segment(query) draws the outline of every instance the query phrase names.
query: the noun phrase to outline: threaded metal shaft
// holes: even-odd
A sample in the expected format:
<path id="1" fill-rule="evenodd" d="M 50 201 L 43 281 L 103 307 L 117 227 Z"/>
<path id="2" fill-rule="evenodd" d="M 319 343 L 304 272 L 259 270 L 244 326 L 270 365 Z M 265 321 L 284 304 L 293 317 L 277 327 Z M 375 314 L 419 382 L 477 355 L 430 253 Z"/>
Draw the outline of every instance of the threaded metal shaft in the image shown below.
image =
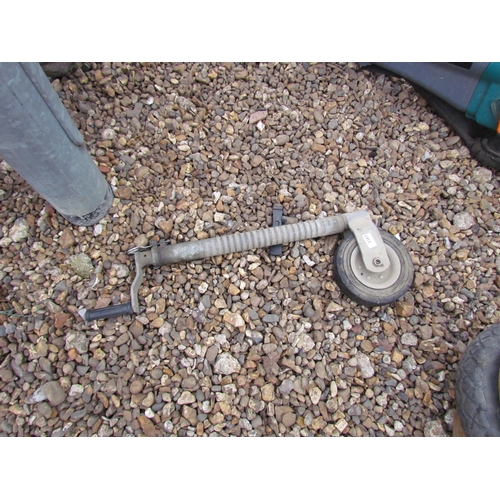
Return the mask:
<path id="1" fill-rule="evenodd" d="M 320 237 L 343 232 L 348 226 L 346 218 L 341 215 L 314 220 L 245 232 L 226 235 L 212 238 L 181 243 L 172 245 L 153 247 L 150 252 L 144 252 L 144 258 L 140 258 L 142 265 L 153 265 L 158 267 L 175 263 L 184 262 L 253 249 L 268 247 L 279 244 L 284 244 L 301 240 Z"/>

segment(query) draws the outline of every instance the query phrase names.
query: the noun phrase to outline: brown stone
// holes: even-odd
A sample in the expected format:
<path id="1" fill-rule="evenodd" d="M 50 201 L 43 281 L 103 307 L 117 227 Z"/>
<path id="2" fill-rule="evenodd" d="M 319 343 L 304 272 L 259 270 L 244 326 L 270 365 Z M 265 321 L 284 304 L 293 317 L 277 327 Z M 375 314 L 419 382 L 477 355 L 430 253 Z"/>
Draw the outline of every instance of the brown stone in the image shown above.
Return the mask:
<path id="1" fill-rule="evenodd" d="M 121 186 L 116 189 L 115 194 L 117 198 L 130 200 L 131 199 L 133 195 L 133 191 L 131 187 L 125 186 Z"/>
<path id="2" fill-rule="evenodd" d="M 198 422 L 196 426 L 196 432 L 198 437 L 199 437 L 203 436 L 204 430 L 204 426 L 203 422 Z"/>
<path id="3" fill-rule="evenodd" d="M 296 365 L 295 362 L 287 358 L 282 358 L 281 360 L 281 364 L 291 369 L 297 373 L 302 373 L 302 372 L 301 368 Z"/>
<path id="4" fill-rule="evenodd" d="M 155 427 L 153 423 L 152 423 L 150 419 L 143 415 L 139 415 L 137 418 L 144 433 L 147 437 L 155 437 L 156 435 Z"/>
<path id="5" fill-rule="evenodd" d="M 75 360 L 78 354 L 75 348 L 71 348 L 68 352 L 68 359 L 71 360 Z"/>
<path id="6" fill-rule="evenodd" d="M 60 247 L 64 249 L 68 249 L 73 246 L 75 245 L 76 241 L 75 237 L 71 228 L 67 227 L 63 231 L 60 237 L 59 238 L 59 243 Z"/>
<path id="7" fill-rule="evenodd" d="M 281 421 L 285 427 L 289 427 L 293 426 L 296 422 L 297 418 L 296 414 L 292 412 L 287 412 L 282 416 L 282 420 Z"/>
<path id="8" fill-rule="evenodd" d="M 404 302 L 397 302 L 396 307 L 396 312 L 398 316 L 404 317 L 408 317 L 414 314 L 414 306 L 411 304 Z"/>
<path id="9" fill-rule="evenodd" d="M 325 153 L 327 149 L 325 145 L 324 144 L 314 143 L 312 147 L 312 150 L 315 151 L 322 153 Z"/>
<path id="10" fill-rule="evenodd" d="M 134 320 L 132 324 L 130 325 L 129 330 L 135 337 L 137 337 L 141 335 L 143 333 L 144 327 L 138 320 Z"/>
<path id="11" fill-rule="evenodd" d="M 57 313 L 55 316 L 55 320 L 54 325 L 56 329 L 58 329 L 62 328 L 70 317 L 70 315 L 66 313 Z"/>
<path id="12" fill-rule="evenodd" d="M 139 394 L 142 390 L 144 386 L 144 384 L 142 380 L 140 379 L 136 379 L 132 381 L 130 385 L 130 393 L 133 394 Z"/>
<path id="13" fill-rule="evenodd" d="M 364 351 L 368 353 L 372 352 L 374 348 L 373 344 L 370 340 L 366 339 L 361 342 L 361 347 Z"/>
<path id="14" fill-rule="evenodd" d="M 164 232 L 167 236 L 172 231 L 173 227 L 173 220 L 171 219 L 165 220 L 167 219 L 160 219 L 156 224 L 160 230 Z"/>
<path id="15" fill-rule="evenodd" d="M 400 350 L 394 349 L 392 353 L 391 359 L 397 364 L 401 363 L 404 358 L 404 357 L 401 352 L 398 351 Z"/>
<path id="16" fill-rule="evenodd" d="M 100 69 L 97 69 L 94 74 L 94 77 L 96 82 L 100 82 L 104 77 Z"/>
<path id="17" fill-rule="evenodd" d="M 265 119 L 266 118 L 268 113 L 265 109 L 261 111 L 256 111 L 251 114 L 249 118 L 249 124 L 253 124 Z"/>
<path id="18" fill-rule="evenodd" d="M 314 419 L 311 425 L 312 429 L 318 431 L 323 429 L 327 424 L 323 418 L 321 416 Z"/>
<path id="19" fill-rule="evenodd" d="M 164 319 L 160 317 L 157 317 L 156 319 L 151 322 L 151 327 L 154 328 L 160 328 L 164 323 Z"/>
<path id="20" fill-rule="evenodd" d="M 289 406 L 277 406 L 276 405 L 275 410 L 276 419 L 281 422 L 283 417 L 286 413 L 293 413 L 293 409 Z"/>
<path id="21" fill-rule="evenodd" d="M 261 389 L 262 399 L 267 402 L 272 402 L 275 398 L 274 388 L 273 384 L 265 384 Z"/>

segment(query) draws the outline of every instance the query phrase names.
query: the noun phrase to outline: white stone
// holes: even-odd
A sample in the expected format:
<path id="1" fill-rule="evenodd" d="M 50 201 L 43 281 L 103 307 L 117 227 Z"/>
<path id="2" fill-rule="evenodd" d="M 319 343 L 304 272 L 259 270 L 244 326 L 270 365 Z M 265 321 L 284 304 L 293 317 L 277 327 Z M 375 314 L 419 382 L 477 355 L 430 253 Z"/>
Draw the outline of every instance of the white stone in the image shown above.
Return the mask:
<path id="1" fill-rule="evenodd" d="M 450 437 L 446 433 L 443 427 L 441 422 L 438 420 L 433 420 L 427 422 L 424 427 L 424 437 Z"/>
<path id="2" fill-rule="evenodd" d="M 234 373 L 238 373 L 240 371 L 241 367 L 240 363 L 229 353 L 221 353 L 216 360 L 214 368 L 215 372 L 224 375 L 230 375 Z"/>
<path id="3" fill-rule="evenodd" d="M 303 349 L 307 352 L 314 348 L 315 344 L 313 340 L 310 336 L 303 332 L 303 328 L 296 332 L 291 332 L 288 336 L 288 340 L 292 346 L 299 349 Z"/>
<path id="4" fill-rule="evenodd" d="M 18 218 L 14 223 L 9 232 L 9 237 L 15 242 L 19 242 L 27 238 L 29 234 L 29 226 L 25 218 Z"/>
<path id="5" fill-rule="evenodd" d="M 116 133 L 113 129 L 107 128 L 109 129 L 104 129 L 102 133 L 102 139 L 105 140 L 112 140 L 116 137 Z"/>
<path id="6" fill-rule="evenodd" d="M 356 357 L 358 361 L 358 366 L 360 370 L 361 374 L 363 378 L 372 378 L 375 372 L 373 367 L 369 358 L 366 354 L 359 352 Z"/>
<path id="7" fill-rule="evenodd" d="M 233 313 L 229 311 L 228 311 L 224 314 L 223 319 L 225 322 L 230 324 L 236 328 L 243 327 L 245 326 L 245 322 L 241 315 L 237 313 Z"/>
<path id="8" fill-rule="evenodd" d="M 464 230 L 470 229 L 476 222 L 473 216 L 468 212 L 461 212 L 456 214 L 453 218 L 453 225 L 459 229 Z"/>
<path id="9" fill-rule="evenodd" d="M 337 396 L 338 392 L 338 387 L 335 381 L 332 381 L 330 385 L 330 396 L 333 398 Z"/>
<path id="10" fill-rule="evenodd" d="M 117 279 L 118 278 L 124 278 L 128 276 L 129 274 L 129 269 L 126 265 L 117 263 L 113 263 L 112 265 L 112 269 L 114 269 L 116 274 Z"/>
<path id="11" fill-rule="evenodd" d="M 312 261 L 308 255 L 303 255 L 302 259 L 307 265 L 311 267 L 315 265 L 315 262 L 313 260 Z"/>
<path id="12" fill-rule="evenodd" d="M 490 182 L 492 178 L 492 171 L 483 167 L 477 167 L 473 170 L 472 179 L 473 181 L 478 183 L 480 184 L 484 184 Z"/>
<path id="13" fill-rule="evenodd" d="M 352 325 L 349 319 L 344 319 L 342 325 L 344 329 L 345 330 L 350 330 L 352 329 Z"/>
<path id="14" fill-rule="evenodd" d="M 196 234 L 204 230 L 204 224 L 205 224 L 203 220 L 199 219 L 198 219 L 195 224 L 194 230 Z"/>
<path id="15" fill-rule="evenodd" d="M 403 345 L 412 346 L 417 346 L 418 344 L 418 339 L 414 334 L 407 332 L 401 336 L 401 342 Z"/>
<path id="16" fill-rule="evenodd" d="M 322 392 L 321 391 L 318 387 L 312 387 L 308 392 L 310 398 L 313 405 L 317 405 L 319 403 L 321 396 Z"/>
<path id="17" fill-rule="evenodd" d="M 335 424 L 335 426 L 341 434 L 345 429 L 346 429 L 348 425 L 347 421 L 343 418 L 340 418 Z"/>
<path id="18" fill-rule="evenodd" d="M 377 404 L 383 408 L 385 408 L 387 405 L 387 393 L 384 393 L 384 392 L 380 394 L 375 398 Z"/>
<path id="19" fill-rule="evenodd" d="M 84 389 L 83 385 L 79 384 L 73 384 L 70 388 L 69 392 L 69 396 L 74 397 L 79 397 L 83 394 L 84 390 Z"/>
<path id="20" fill-rule="evenodd" d="M 394 430 L 398 432 L 399 432 L 403 431 L 404 427 L 403 423 L 400 421 L 395 421 L 394 424 Z"/>
<path id="21" fill-rule="evenodd" d="M 177 401 L 177 403 L 181 405 L 186 404 L 191 404 L 195 402 L 196 400 L 195 396 L 190 392 L 188 391 L 184 391 L 181 395 Z"/>
<path id="22" fill-rule="evenodd" d="M 395 433 L 394 429 L 393 429 L 387 425 L 385 425 L 385 429 L 386 433 L 389 437 L 393 437 L 395 434 Z"/>

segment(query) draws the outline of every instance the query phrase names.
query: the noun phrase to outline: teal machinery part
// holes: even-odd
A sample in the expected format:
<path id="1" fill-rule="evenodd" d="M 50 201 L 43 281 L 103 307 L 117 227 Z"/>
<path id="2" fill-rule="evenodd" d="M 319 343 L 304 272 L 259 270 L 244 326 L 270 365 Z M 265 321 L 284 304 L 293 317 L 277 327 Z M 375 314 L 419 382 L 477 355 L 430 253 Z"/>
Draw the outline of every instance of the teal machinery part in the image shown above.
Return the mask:
<path id="1" fill-rule="evenodd" d="M 454 108 L 464 113 L 469 118 L 483 126 L 498 132 L 498 124 L 500 116 L 500 63 L 479 62 L 473 63 L 436 63 L 414 62 L 410 63 L 398 62 L 379 62 L 375 63 L 361 63 L 361 66 L 378 66 L 408 80 L 440 98 Z"/>
<path id="2" fill-rule="evenodd" d="M 500 133 L 500 63 L 489 63 L 479 80 L 465 112 L 467 117 L 473 119 L 485 127 L 495 130 Z"/>

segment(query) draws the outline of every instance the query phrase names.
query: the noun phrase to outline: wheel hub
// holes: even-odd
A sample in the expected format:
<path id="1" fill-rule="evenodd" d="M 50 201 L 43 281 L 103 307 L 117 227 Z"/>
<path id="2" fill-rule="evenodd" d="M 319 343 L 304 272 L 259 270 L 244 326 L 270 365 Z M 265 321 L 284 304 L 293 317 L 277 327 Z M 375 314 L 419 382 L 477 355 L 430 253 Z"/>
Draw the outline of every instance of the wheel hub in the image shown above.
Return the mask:
<path id="1" fill-rule="evenodd" d="M 351 268 L 356 278 L 364 285 L 370 288 L 379 290 L 388 288 L 396 283 L 401 273 L 401 265 L 395 251 L 390 246 L 386 245 L 386 250 L 390 263 L 390 267 L 384 271 L 379 273 L 372 272 L 366 269 L 362 257 L 359 247 L 356 246 L 351 256 L 350 262 Z"/>

